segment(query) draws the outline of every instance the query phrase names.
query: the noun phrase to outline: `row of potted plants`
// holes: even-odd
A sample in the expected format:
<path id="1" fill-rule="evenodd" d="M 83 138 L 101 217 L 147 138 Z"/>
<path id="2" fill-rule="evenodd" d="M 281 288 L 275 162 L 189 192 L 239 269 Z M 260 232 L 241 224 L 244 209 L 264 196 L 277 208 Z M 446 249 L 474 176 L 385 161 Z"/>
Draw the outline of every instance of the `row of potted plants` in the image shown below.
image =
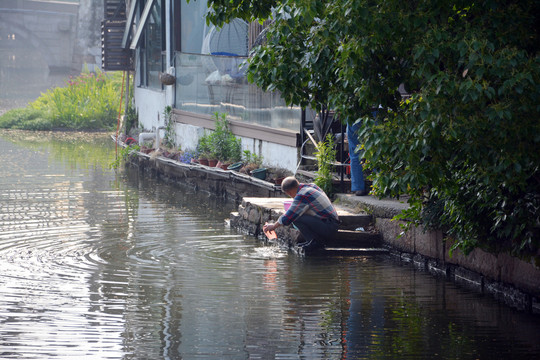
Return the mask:
<path id="1" fill-rule="evenodd" d="M 163 141 L 170 138 L 174 138 L 174 134 L 168 135 L 162 140 L 157 149 L 154 149 L 152 145 L 146 144 L 140 144 L 140 151 L 147 154 L 153 154 L 166 157 L 175 160 L 186 163 L 198 163 L 202 165 L 236 171 L 265 180 L 268 176 L 272 182 L 279 184 L 279 180 L 283 178 L 283 171 L 271 169 L 262 168 L 262 157 L 248 150 L 242 151 L 241 144 L 241 139 L 236 137 L 229 128 L 229 123 L 227 119 L 227 114 L 215 113 L 214 112 L 215 130 L 204 134 L 199 140 L 196 149 L 189 149 L 181 150 L 180 146 L 176 149 L 173 141 Z M 129 140 L 136 143 L 135 139 L 124 135 L 122 140 L 127 142 Z M 167 118 L 167 108 L 164 116 Z"/>
<path id="2" fill-rule="evenodd" d="M 213 132 L 204 134 L 199 140 L 196 151 L 198 155 L 197 162 L 203 165 L 242 172 L 263 179 L 266 177 L 266 168 L 261 168 L 262 162 L 262 157 L 251 153 L 248 149 L 242 152 L 241 143 L 241 139 L 236 137 L 230 129 L 226 114 L 220 114 L 216 112 L 214 115 L 215 125 L 215 129 Z"/>
<path id="3" fill-rule="evenodd" d="M 214 115 L 215 125 L 215 130 L 209 133 L 205 133 L 199 140 L 197 147 L 198 158 L 198 162 L 204 165 L 211 166 L 216 166 L 219 161 L 221 167 L 226 168 L 228 165 L 241 160 L 242 153 L 241 148 L 241 140 L 235 136 L 230 130 L 228 121 L 225 114 L 220 114 L 216 112 Z"/>

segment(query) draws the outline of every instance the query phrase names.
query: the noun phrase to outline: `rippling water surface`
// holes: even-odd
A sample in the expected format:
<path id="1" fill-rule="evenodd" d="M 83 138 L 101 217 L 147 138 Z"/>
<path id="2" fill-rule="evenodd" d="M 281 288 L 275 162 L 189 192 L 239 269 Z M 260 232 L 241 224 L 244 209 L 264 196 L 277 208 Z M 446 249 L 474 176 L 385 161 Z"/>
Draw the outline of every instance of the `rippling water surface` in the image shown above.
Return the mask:
<path id="1" fill-rule="evenodd" d="M 115 171 L 107 169 L 114 157 L 114 148 L 105 135 L 0 132 L 0 358 L 51 359 L 362 359 L 425 359 L 539 358 L 539 318 L 522 314 L 423 273 L 393 263 L 386 257 L 300 258 L 229 229 L 223 222 L 234 205 L 220 202 L 207 194 L 169 186 L 132 170 Z"/>

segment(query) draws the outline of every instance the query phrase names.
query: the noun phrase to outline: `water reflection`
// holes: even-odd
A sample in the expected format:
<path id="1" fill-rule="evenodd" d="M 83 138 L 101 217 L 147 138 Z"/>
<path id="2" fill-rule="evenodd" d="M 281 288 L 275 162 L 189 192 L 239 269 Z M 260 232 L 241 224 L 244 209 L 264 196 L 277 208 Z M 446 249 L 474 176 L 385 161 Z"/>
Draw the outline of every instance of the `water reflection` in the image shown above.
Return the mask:
<path id="1" fill-rule="evenodd" d="M 127 169 L 117 174 L 106 167 L 114 158 L 114 149 L 106 136 L 44 135 L 2 132 L 0 138 L 0 227 L 0 358 L 191 359 L 350 359 L 439 358 L 443 359 L 512 358 L 537 358 L 540 353 L 538 320 L 499 305 L 491 299 L 461 290 L 450 284 L 409 268 L 398 266 L 385 257 L 331 258 L 299 258 L 229 229 L 223 220 L 234 206 L 204 193 L 171 187 L 134 169 Z"/>

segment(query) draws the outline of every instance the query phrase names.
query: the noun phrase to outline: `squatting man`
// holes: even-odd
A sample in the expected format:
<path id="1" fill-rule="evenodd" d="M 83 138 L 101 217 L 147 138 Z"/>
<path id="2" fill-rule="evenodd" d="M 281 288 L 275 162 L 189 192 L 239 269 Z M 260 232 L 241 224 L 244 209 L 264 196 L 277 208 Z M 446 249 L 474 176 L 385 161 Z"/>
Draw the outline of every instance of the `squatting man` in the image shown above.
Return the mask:
<path id="1" fill-rule="evenodd" d="M 311 251 L 321 247 L 328 241 L 335 237 L 338 231 L 339 219 L 337 212 L 330 200 L 323 190 L 314 184 L 309 184 L 299 183 L 297 179 L 291 176 L 284 179 L 281 186 L 283 192 L 294 199 L 289 209 L 273 224 L 265 224 L 263 228 L 265 232 L 274 230 L 280 227 L 293 224 L 300 232 L 305 241 L 296 245 L 306 250 Z"/>

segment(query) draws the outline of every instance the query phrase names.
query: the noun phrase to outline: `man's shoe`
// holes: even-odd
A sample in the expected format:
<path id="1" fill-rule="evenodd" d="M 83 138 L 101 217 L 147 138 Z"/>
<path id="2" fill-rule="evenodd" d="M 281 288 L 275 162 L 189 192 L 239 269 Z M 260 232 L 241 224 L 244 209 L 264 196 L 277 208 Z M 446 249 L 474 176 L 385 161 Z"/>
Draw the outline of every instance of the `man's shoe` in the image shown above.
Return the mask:
<path id="1" fill-rule="evenodd" d="M 365 196 L 369 193 L 367 191 L 363 190 L 361 191 L 356 191 L 355 194 L 357 196 Z"/>

